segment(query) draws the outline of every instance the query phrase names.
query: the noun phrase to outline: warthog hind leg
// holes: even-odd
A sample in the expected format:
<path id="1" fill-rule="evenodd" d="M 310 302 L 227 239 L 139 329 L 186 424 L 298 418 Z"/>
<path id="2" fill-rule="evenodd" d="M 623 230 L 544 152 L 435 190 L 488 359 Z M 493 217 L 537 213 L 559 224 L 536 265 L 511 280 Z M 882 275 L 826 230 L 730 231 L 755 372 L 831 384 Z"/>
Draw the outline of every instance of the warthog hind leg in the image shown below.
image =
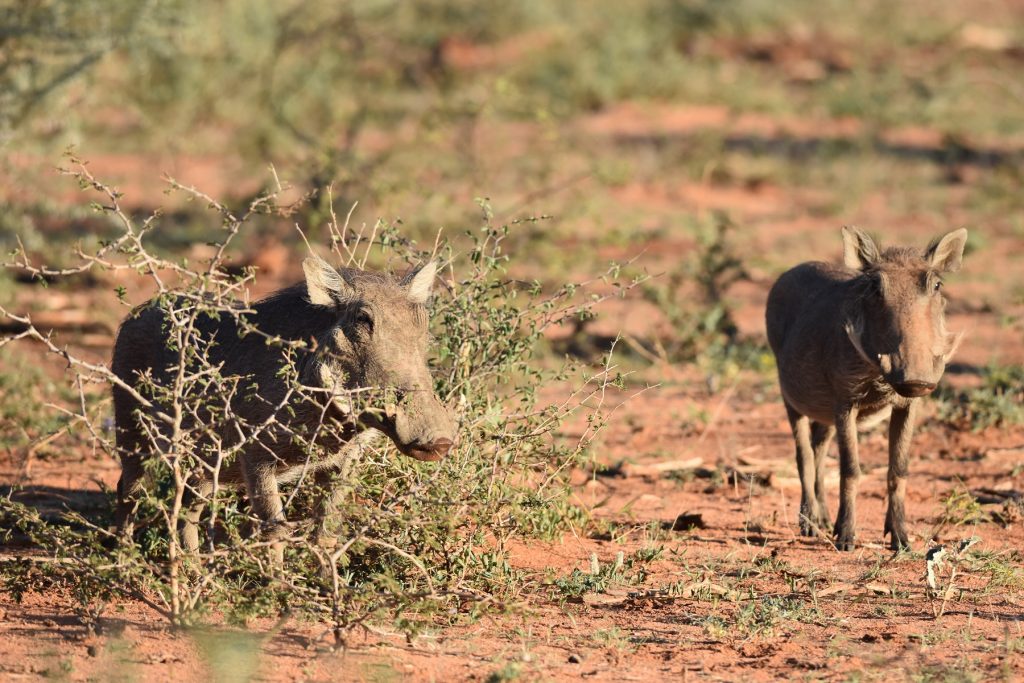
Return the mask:
<path id="1" fill-rule="evenodd" d="M 834 426 L 814 421 L 811 425 L 811 444 L 814 454 L 815 481 L 816 515 L 812 520 L 818 528 L 824 533 L 831 527 L 832 521 L 829 514 L 825 490 L 825 460 L 836 431 Z"/>
<path id="2" fill-rule="evenodd" d="M 816 493 L 816 468 L 815 455 L 811 439 L 811 423 L 808 417 L 802 415 L 786 402 L 787 413 L 795 441 L 797 466 L 801 483 L 800 527 L 802 536 L 814 536 L 823 528 L 822 523 L 828 524 L 827 515 L 821 508 Z"/>

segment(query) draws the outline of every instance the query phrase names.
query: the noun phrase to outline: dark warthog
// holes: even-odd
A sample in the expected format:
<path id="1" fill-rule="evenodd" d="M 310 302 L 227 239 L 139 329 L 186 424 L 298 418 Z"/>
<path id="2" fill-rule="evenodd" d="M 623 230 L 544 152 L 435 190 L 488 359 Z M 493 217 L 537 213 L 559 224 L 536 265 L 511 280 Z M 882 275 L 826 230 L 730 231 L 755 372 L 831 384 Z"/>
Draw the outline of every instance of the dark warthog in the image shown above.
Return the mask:
<path id="1" fill-rule="evenodd" d="M 829 519 L 824 492 L 824 456 L 837 433 L 840 456 L 840 504 L 834 532 L 838 549 L 853 550 L 855 539 L 855 503 L 859 473 L 857 427 L 889 417 L 888 505 L 884 533 L 891 534 L 891 548 L 909 547 L 904 508 L 909 449 L 914 425 L 917 399 L 933 391 L 960 339 L 946 332 L 941 275 L 959 269 L 967 236 L 966 229 L 950 232 L 924 250 L 896 247 L 880 251 L 872 239 L 856 228 L 843 228 L 845 267 L 810 261 L 783 273 L 769 294 L 766 315 L 768 341 L 776 357 L 781 391 L 796 443 L 797 462 L 802 488 L 800 523 L 803 536 L 828 527 Z"/>
<path id="2" fill-rule="evenodd" d="M 305 282 L 279 291 L 252 306 L 253 312 L 195 316 L 195 346 L 205 348 L 206 361 L 198 366 L 218 369 L 219 380 L 205 387 L 208 375 L 187 367 L 179 374 L 179 353 L 171 342 L 173 325 L 186 326 L 188 302 L 180 300 L 172 317 L 157 300 L 135 310 L 121 325 L 113 350 L 112 371 L 128 385 L 140 386 L 142 377 L 160 388 L 174 387 L 180 376 L 193 376 L 194 386 L 177 388 L 177 394 L 197 393 L 206 404 L 176 420 L 199 434 L 193 449 L 204 463 L 192 468 L 183 509 L 182 543 L 190 552 L 198 548 L 197 520 L 215 483 L 245 486 L 252 509 L 260 519 L 268 539 L 281 538 L 286 528 L 278 484 L 310 474 L 325 491 L 346 460 L 377 430 L 387 435 L 402 453 L 420 460 L 438 460 L 448 453 L 454 439 L 454 422 L 436 397 L 426 358 L 429 337 L 426 305 L 437 269 L 432 262 L 397 281 L 385 274 L 349 269 L 336 270 L 316 256 L 304 261 Z M 147 410 L 127 391 L 115 386 L 114 399 L 117 447 L 122 461 L 117 520 L 122 534 L 128 534 L 143 482 L 145 460 L 170 447 L 172 426 L 151 420 L 160 430 L 147 429 L 138 412 Z M 148 412 L 174 416 L 166 394 Z M 362 394 L 350 391 L 366 387 L 366 409 L 353 412 Z M 236 454 L 221 464 L 226 452 Z M 307 342 L 293 353 L 296 342 Z M 303 388 L 296 392 L 295 376 Z"/>

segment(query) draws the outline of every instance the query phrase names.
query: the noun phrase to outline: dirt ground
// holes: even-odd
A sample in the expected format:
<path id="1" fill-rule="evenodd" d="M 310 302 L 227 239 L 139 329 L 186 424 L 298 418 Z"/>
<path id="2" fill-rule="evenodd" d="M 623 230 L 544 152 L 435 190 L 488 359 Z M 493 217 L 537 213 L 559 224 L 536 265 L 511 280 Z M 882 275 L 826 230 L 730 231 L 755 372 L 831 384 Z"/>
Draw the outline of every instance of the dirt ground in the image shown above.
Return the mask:
<path id="1" fill-rule="evenodd" d="M 771 680 L 793 676 L 815 679 L 901 679 L 968 670 L 983 680 L 1015 680 L 1024 673 L 1024 598 L 1019 575 L 1024 532 L 1020 520 L 1006 527 L 990 522 L 966 526 L 940 526 L 941 498 L 956 486 L 968 489 L 1022 488 L 1019 463 L 1024 459 L 1024 429 L 969 434 L 925 426 L 916 441 L 908 508 L 914 548 L 925 549 L 931 538 L 948 544 L 977 535 L 983 558 L 964 562 L 948 600 L 926 596 L 925 563 L 920 554 L 892 555 L 883 540 L 886 443 L 882 432 L 862 436 L 863 477 L 859 524 L 861 546 L 853 553 L 838 553 L 825 540 L 801 538 L 794 519 L 799 493 L 783 411 L 774 401 L 758 402 L 734 394 L 710 399 L 682 374 L 666 370 L 666 388 L 629 400 L 603 439 L 609 463 L 630 459 L 625 475 L 593 477 L 578 473 L 578 496 L 584 504 L 603 503 L 595 515 L 610 522 L 616 539 L 568 534 L 559 543 L 532 542 L 515 547 L 512 564 L 542 577 L 588 568 L 593 555 L 602 565 L 654 543 L 666 547 L 642 585 L 624 586 L 562 604 L 527 595 L 506 613 L 470 626 L 444 627 L 411 642 L 378 630 L 355 633 L 343 651 L 331 652 L 329 632 L 315 625 L 291 623 L 259 642 L 258 661 L 244 648 L 239 655 L 261 680 L 483 680 L 510 665 L 527 678 L 617 680 L 707 679 L 712 680 Z M 45 675 L 78 680 L 111 680 L 113 670 L 125 680 L 233 680 L 230 672 L 210 671 L 202 636 L 170 630 L 158 616 L 137 603 L 115 604 L 103 621 L 103 634 L 90 637 L 69 613 L 70 596 L 36 593 L 19 605 L 0 597 L 5 652 L 0 659 L 4 680 L 31 680 Z M 33 467 L 31 484 L 50 487 L 51 497 L 96 490 L 95 478 L 113 486 L 118 470 L 112 462 L 85 457 L 80 462 L 50 461 Z M 697 476 L 685 482 L 647 466 L 690 457 L 760 476 L 717 483 Z M 718 415 L 713 425 L 697 433 L 682 420 L 653 418 L 680 415 L 710 402 Z M 681 514 L 699 514 L 699 527 L 686 531 L 657 531 Z M 1001 586 L 989 565 L 997 563 L 1017 573 Z M 724 592 L 716 602 L 698 594 L 703 590 Z M 269 624 L 252 625 L 263 633 Z"/>
<path id="2" fill-rule="evenodd" d="M 771 377 L 747 373 L 712 392 L 697 368 L 654 364 L 638 369 L 627 389 L 610 400 L 620 405 L 595 449 L 605 472 L 579 471 L 573 475 L 578 502 L 592 509 L 600 533 L 569 532 L 560 541 L 519 543 L 513 550 L 513 564 L 541 582 L 643 549 L 663 546 L 642 581 L 576 600 L 551 600 L 548 592 L 524 593 L 520 600 L 472 625 L 441 626 L 411 642 L 377 627 L 355 633 L 341 650 L 332 650 L 330 634 L 314 623 L 252 624 L 256 639 L 233 638 L 230 632 L 198 633 L 172 630 L 140 603 L 114 604 L 103 619 L 101 635 L 88 635 L 70 614 L 67 594 L 29 594 L 20 605 L 0 595 L 0 680 L 245 680 L 250 673 L 265 681 L 525 680 L 1018 680 L 1024 677 L 1024 520 L 1006 513 L 999 524 L 990 514 L 1005 510 L 997 503 L 982 505 L 990 521 L 942 523 L 946 500 L 953 491 L 1024 492 L 1024 427 L 955 430 L 927 415 L 914 441 L 907 519 L 915 552 L 893 555 L 883 537 L 886 449 L 884 429 L 863 434 L 858 550 L 838 553 L 826 539 L 801 538 L 796 522 L 799 491 L 788 424 Z M 750 254 L 770 254 L 779 266 L 812 257 L 835 260 L 841 251 L 838 228 L 831 219 L 808 218 L 807 208 L 820 200 L 811 192 L 760 185 L 715 186 L 709 182 L 642 182 L 621 184 L 608 201 L 651 214 L 697 212 L 728 206 L 737 223 L 756 226 L 743 234 Z M 950 328 L 970 331 L 947 382 L 969 386 L 985 364 L 1024 364 L 1019 293 L 1024 276 L 1021 234 L 1006 226 L 990 229 L 950 284 Z M 114 487 L 119 468 L 107 457 L 82 452 L 36 461 L 26 473 L 18 453 L 0 454 L 0 483 L 33 486 L 40 505 L 68 499 L 77 506 L 100 505 L 99 483 Z M 734 132 L 801 136 L 807 127 L 749 119 L 737 122 L 707 108 L 663 110 L 626 108 L 593 117 L 580 127 L 594 136 L 729 125 Z M 924 243 L 938 231 L 960 225 L 972 187 L 956 187 L 940 214 L 915 215 L 885 194 L 865 197 L 857 216 L 909 243 Z M 762 306 L 778 267 L 766 266 L 728 292 L 742 335 L 763 336 Z M 924 550 L 934 543 L 954 544 L 978 537 L 944 596 L 927 592 Z M 605 306 L 593 332 L 643 332 L 660 323 L 657 313 L 630 301 Z M 671 263 L 684 243 L 640 239 L 634 244 L 608 247 L 608 258 L 635 254 L 639 245 L 652 272 Z M 110 330 L 93 331 L 95 356 L 104 358 Z M 829 135 L 856 135 L 856 123 L 837 122 Z M 830 499 L 835 513 L 837 465 L 830 457 Z M 295 273 L 270 269 L 267 289 Z M 547 387 L 544 394 L 556 401 L 566 388 Z M 682 529 L 672 530 L 679 515 L 694 515 Z M 908 140 L 913 132 L 892 131 L 892 139 Z M 586 233 L 561 241 L 567 250 Z M 931 145 L 926 134 L 906 144 Z M 5 557 L 27 550 L 0 548 Z"/>

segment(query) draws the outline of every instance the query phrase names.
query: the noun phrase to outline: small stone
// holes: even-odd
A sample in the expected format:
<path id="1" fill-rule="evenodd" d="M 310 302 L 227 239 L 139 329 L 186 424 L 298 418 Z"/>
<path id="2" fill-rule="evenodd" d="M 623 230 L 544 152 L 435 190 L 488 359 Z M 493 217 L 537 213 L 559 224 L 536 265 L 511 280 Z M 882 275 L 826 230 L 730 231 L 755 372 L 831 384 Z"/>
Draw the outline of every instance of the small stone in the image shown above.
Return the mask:
<path id="1" fill-rule="evenodd" d="M 87 645 L 86 651 L 89 657 L 96 657 L 98 654 L 98 648 L 93 644 Z"/>
<path id="2" fill-rule="evenodd" d="M 703 529 L 708 528 L 701 513 L 683 513 L 678 515 L 674 521 L 670 523 L 665 523 L 662 525 L 664 529 L 675 531 L 688 531 L 696 529 Z"/>
<path id="3" fill-rule="evenodd" d="M 583 660 L 582 656 L 576 653 L 571 653 L 568 658 L 568 662 L 574 664 L 580 664 Z"/>

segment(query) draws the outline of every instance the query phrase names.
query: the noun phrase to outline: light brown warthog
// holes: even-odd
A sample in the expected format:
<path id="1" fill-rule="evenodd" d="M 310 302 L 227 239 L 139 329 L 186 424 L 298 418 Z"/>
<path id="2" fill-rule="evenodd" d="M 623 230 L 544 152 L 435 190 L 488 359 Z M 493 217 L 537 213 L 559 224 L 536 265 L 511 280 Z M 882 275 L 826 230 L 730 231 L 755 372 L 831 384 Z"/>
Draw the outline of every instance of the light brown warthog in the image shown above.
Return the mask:
<path id="1" fill-rule="evenodd" d="M 245 486 L 251 506 L 269 539 L 280 538 L 286 529 L 278 483 L 310 475 L 324 490 L 350 454 L 376 430 L 387 435 L 402 453 L 420 460 L 438 460 L 448 453 L 455 437 L 453 420 L 434 394 L 426 359 L 429 335 L 426 306 L 436 272 L 432 262 L 398 280 L 384 274 L 350 269 L 336 270 L 315 256 L 304 261 L 305 282 L 283 289 L 252 306 L 254 312 L 196 316 L 195 346 L 205 349 L 206 362 L 192 362 L 180 376 L 193 376 L 176 392 L 201 396 L 198 409 L 182 411 L 181 423 L 194 434 L 192 450 L 205 464 L 193 468 L 183 508 L 182 542 L 188 551 L 198 549 L 197 520 L 215 483 Z M 140 378 L 151 374 L 150 384 L 163 388 L 179 384 L 179 353 L 171 339 L 173 326 L 187 326 L 188 301 L 178 300 L 173 316 L 156 300 L 135 310 L 121 325 L 113 352 L 112 369 L 127 385 L 140 386 Z M 117 520 L 121 533 L 129 535 L 144 476 L 143 463 L 158 452 L 172 450 L 173 423 L 140 419 L 140 412 L 174 414 L 169 397 L 149 387 L 156 406 L 147 410 L 123 388 L 113 389 L 117 446 L 122 462 Z M 367 394 L 367 409 L 355 411 L 352 389 L 377 388 Z M 219 366 L 219 379 L 207 386 L 209 374 L 201 370 Z M 294 342 L 309 342 L 293 352 Z"/>
<path id="2" fill-rule="evenodd" d="M 859 474 L 857 425 L 883 419 L 891 412 L 889 429 L 888 505 L 884 533 L 891 534 L 891 548 L 909 547 L 904 508 L 908 459 L 918 399 L 934 390 L 960 338 L 948 334 L 945 324 L 941 274 L 959 270 L 968 231 L 956 229 L 922 250 L 894 247 L 881 252 L 872 239 L 856 228 L 843 228 L 845 267 L 810 261 L 783 273 L 769 294 L 766 315 L 768 341 L 776 357 L 781 391 L 796 443 L 797 462 L 802 488 L 800 523 L 803 536 L 828 527 L 829 517 L 824 492 L 824 456 L 837 433 L 840 457 L 840 506 L 834 530 L 837 548 L 851 551 L 855 542 L 855 504 Z"/>

